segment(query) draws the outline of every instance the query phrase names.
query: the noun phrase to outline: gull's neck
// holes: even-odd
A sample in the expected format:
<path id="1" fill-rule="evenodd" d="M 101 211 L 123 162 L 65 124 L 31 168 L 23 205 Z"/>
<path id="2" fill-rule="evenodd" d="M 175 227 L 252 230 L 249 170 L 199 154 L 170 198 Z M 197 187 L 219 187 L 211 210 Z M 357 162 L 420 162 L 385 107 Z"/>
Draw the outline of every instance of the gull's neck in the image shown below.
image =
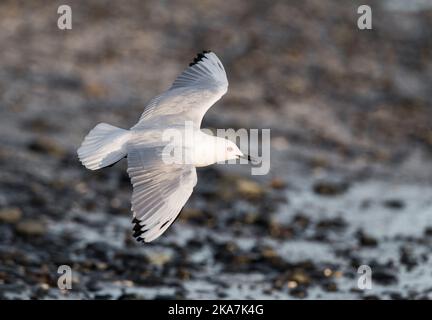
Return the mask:
<path id="1" fill-rule="evenodd" d="M 198 167 L 202 167 L 210 165 L 220 161 L 224 161 L 225 155 L 225 148 L 226 146 L 225 139 L 213 136 L 205 133 L 198 129 L 195 134 L 193 139 L 194 143 L 191 149 L 192 153 L 192 161 L 194 166 Z"/>

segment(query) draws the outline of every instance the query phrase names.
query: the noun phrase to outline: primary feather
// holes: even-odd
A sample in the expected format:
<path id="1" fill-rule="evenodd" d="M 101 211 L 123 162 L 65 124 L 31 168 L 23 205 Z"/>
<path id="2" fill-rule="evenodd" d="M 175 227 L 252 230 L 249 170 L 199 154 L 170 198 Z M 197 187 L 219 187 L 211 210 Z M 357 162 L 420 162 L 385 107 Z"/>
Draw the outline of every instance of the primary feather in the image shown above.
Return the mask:
<path id="1" fill-rule="evenodd" d="M 213 52 L 205 52 L 199 55 L 190 66 L 180 74 L 169 89 L 162 94 L 156 97 L 150 101 L 137 124 L 132 128 L 139 128 L 146 125 L 146 121 L 150 120 L 157 123 L 162 122 L 177 123 L 184 126 L 184 121 L 189 120 L 199 127 L 207 110 L 227 92 L 228 82 L 224 68 L 218 57 Z"/>

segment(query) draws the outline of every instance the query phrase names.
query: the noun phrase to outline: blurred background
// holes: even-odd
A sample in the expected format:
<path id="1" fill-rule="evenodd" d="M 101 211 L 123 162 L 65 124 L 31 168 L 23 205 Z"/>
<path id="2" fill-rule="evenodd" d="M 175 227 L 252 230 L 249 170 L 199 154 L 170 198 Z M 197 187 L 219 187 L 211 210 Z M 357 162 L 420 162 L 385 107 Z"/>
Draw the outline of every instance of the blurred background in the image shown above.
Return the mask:
<path id="1" fill-rule="evenodd" d="M 0 237 L 0 299 L 148 299 L 155 298 L 352 299 L 432 299 L 432 105 L 432 0 L 334 1 L 325 0 L 269 1 L 80 1 L 2 1 L 0 5 Z M 111 168 L 91 172 L 80 165 L 75 153 L 87 132 L 101 121 L 127 129 L 136 123 L 147 101 L 165 89 L 201 50 L 213 50 L 223 62 L 230 82 L 228 93 L 205 115 L 204 128 L 271 128 L 271 172 L 266 176 L 251 176 L 248 165 L 226 166 L 218 165 L 198 170 L 199 181 L 195 191 L 177 220 L 164 235 L 151 244 L 137 244 L 132 237 L 130 198 L 132 190 L 123 160 Z M 364 3 L 372 7 L 373 31 L 357 29 L 357 7 Z M 63 3 L 72 6 L 72 30 L 57 29 L 57 7 Z M 73 274 L 72 290 L 61 291 L 57 287 L 59 265 L 71 266 Z M 357 269 L 361 265 L 372 267 L 372 290 L 359 290 Z"/>

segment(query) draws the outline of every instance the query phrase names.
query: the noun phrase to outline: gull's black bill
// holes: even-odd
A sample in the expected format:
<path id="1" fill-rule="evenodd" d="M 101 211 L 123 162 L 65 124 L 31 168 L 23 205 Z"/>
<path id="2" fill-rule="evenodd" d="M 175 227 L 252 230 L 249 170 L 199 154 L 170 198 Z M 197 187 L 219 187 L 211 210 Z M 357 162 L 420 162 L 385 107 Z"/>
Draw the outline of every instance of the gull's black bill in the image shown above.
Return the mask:
<path id="1" fill-rule="evenodd" d="M 250 162 L 258 162 L 258 160 L 256 158 L 252 157 L 249 155 L 246 154 L 242 156 L 239 156 L 239 158 L 248 160 Z"/>

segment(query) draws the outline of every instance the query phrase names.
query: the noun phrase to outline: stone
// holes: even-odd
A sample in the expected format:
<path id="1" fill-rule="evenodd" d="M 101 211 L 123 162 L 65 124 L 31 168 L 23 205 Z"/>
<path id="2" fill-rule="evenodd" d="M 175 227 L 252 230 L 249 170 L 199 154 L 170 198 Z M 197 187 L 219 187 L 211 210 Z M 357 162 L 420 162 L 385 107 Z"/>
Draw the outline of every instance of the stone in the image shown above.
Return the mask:
<path id="1" fill-rule="evenodd" d="M 21 219 L 22 215 L 22 213 L 21 209 L 14 207 L 10 207 L 12 208 L 5 208 L 0 210 L 0 222 L 8 223 L 12 223 L 12 224 L 17 222 Z"/>

